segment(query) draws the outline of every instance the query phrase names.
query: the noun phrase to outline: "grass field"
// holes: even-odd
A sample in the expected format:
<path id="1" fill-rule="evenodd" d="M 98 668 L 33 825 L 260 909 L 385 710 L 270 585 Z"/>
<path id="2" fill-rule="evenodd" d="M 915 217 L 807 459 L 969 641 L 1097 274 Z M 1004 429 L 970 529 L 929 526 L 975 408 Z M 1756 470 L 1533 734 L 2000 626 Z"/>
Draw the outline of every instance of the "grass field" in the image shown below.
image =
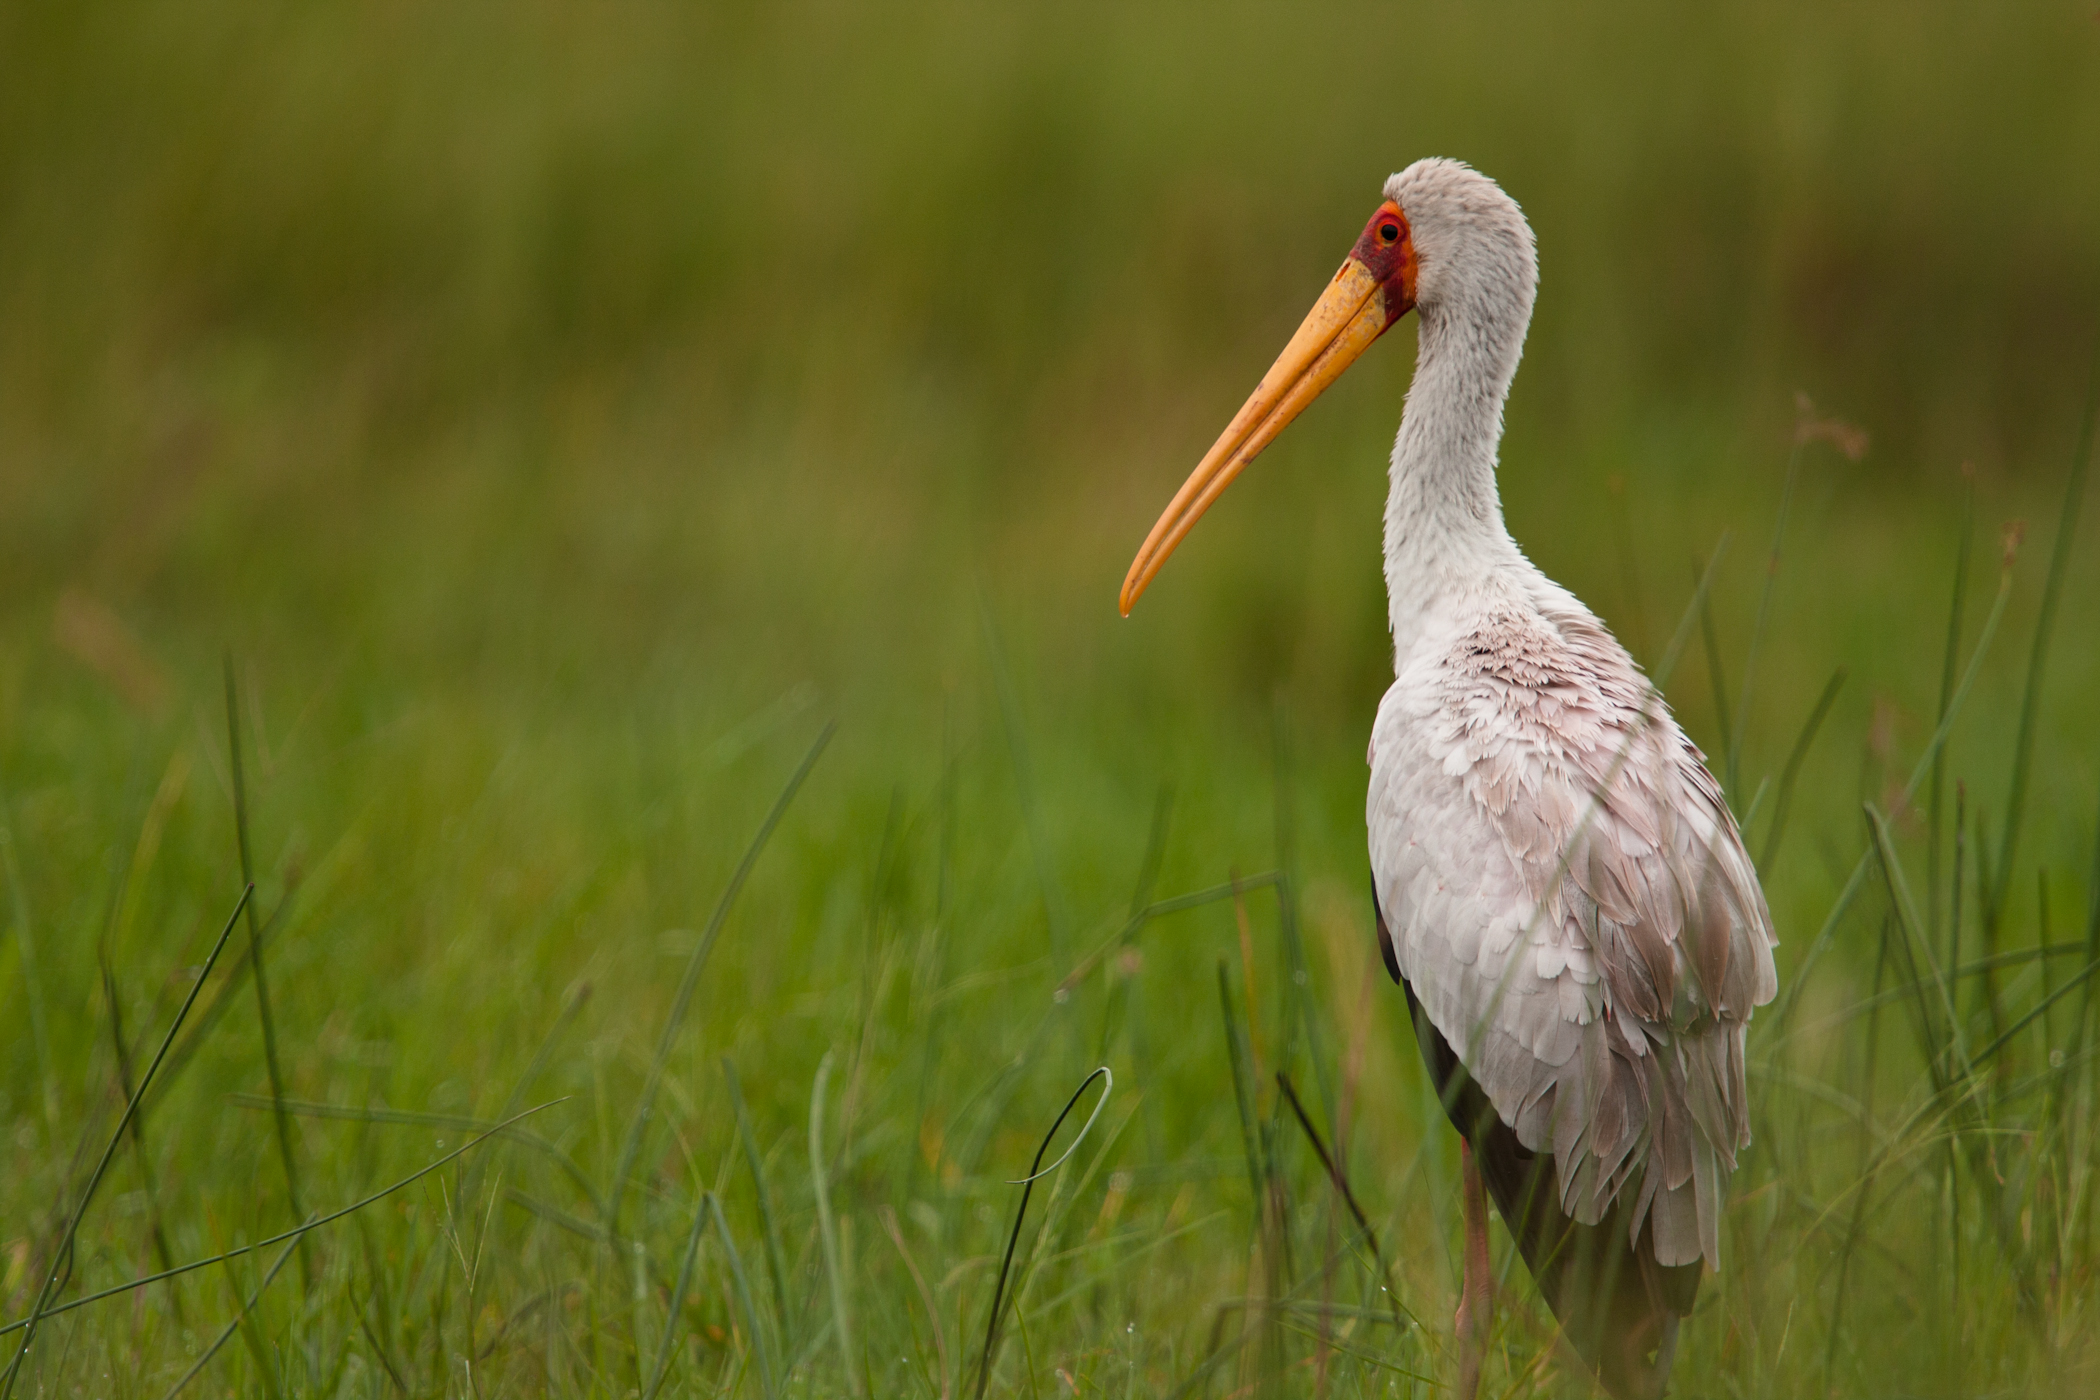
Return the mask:
<path id="1" fill-rule="evenodd" d="M 1429 1395 L 1452 1381 L 1456 1154 L 1373 946 L 1362 829 L 1364 739 L 1390 667 L 1375 523 L 1414 338 L 1397 332 L 1263 458 L 1126 622 L 1114 592 L 1147 524 L 1279 347 L 1400 164 L 1460 155 L 1504 181 L 1540 233 L 1544 291 L 1510 412 L 1502 478 L 1512 532 L 1653 667 L 1743 814 L 1781 935 L 1782 1001 L 1752 1025 L 1756 1141 L 1676 1370 L 1678 1395 L 2068 1395 L 2100 1391 L 2095 955 L 2100 952 L 2100 486 L 2079 493 L 2100 316 L 2100 30 L 2089 5 L 1624 4 L 1601 16 L 1498 6 L 1035 6 L 307 5 L 139 2 L 0 8 L 0 1318 L 13 1396 L 312 1395 Z M 1494 1396 L 1583 1395 L 1497 1226 L 1508 1281 L 1487 1376 Z M 1069 1161 L 1018 1188 L 1066 1099 L 1102 1064 L 1114 1085 Z M 1277 1085 L 1282 1071 L 1366 1215 L 1365 1236 Z M 440 1168 L 287 1244 L 276 1239 L 454 1155 Z M 201 1270 L 87 1303 L 128 1280 L 237 1251 Z M 1104 1088 L 1093 1083 L 1042 1162 L 1065 1150 Z"/>

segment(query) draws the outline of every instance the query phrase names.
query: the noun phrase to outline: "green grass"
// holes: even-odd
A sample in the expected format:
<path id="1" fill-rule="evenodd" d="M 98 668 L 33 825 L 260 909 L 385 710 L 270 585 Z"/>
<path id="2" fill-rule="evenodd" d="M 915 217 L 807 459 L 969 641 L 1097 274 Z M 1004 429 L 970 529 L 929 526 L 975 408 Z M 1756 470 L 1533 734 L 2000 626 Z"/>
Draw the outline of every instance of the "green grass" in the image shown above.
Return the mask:
<path id="1" fill-rule="evenodd" d="M 1685 628 L 1669 697 L 1730 784 L 1779 924 L 1786 1000 L 1752 1028 L 1756 1141 L 1677 1369 L 1677 1394 L 2074 1394 L 2096 1387 L 2094 941 L 2100 806 L 2095 492 L 2064 510 L 2100 313 L 2100 32 L 2087 7 L 1662 6 L 1567 17 L 1504 7 L 1087 7 L 255 6 L 148 3 L 0 10 L 0 1325 L 27 1316 L 60 1260 L 59 1306 L 186 1261 L 231 1259 L 44 1319 L 13 1394 L 236 1395 L 972 1395 L 1010 1238 L 990 1395 L 1426 1394 L 1452 1377 L 1456 1156 L 1373 948 L 1362 840 L 1363 741 L 1389 666 L 1374 524 L 1413 337 L 1391 336 L 1234 489 L 1127 623 L 1113 594 L 1143 529 L 1288 334 L 1394 167 L 1428 152 L 1471 158 L 1522 200 L 1542 239 L 1543 300 L 1511 408 L 1502 480 L 1513 532 L 1653 665 Z M 1513 1264 L 1487 1378 L 1495 1395 L 1580 1394 Z M 1104 1063 L 1115 1087 L 1074 1155 L 1022 1197 L 1020 1179 L 1068 1096 Z M 256 889 L 124 1133 L 118 1123 L 242 892 Z M 1374 1255 L 1276 1080 L 1285 1071 L 1377 1236 Z M 1796 390 L 1872 439 L 1858 461 L 1797 426 Z M 444 1166 L 303 1237 L 250 1249 L 460 1152 Z"/>

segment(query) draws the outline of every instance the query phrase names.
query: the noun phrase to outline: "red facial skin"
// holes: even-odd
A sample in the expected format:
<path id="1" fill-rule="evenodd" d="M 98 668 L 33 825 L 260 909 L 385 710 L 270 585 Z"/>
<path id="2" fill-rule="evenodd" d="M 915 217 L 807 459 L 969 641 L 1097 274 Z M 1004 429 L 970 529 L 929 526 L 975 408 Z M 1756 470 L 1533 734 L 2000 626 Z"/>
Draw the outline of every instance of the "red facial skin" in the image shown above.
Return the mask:
<path id="1" fill-rule="evenodd" d="M 1379 285 L 1389 327 L 1415 305 L 1417 261 L 1407 220 L 1395 202 L 1389 200 L 1382 203 L 1365 228 L 1350 256 L 1372 273 Z"/>

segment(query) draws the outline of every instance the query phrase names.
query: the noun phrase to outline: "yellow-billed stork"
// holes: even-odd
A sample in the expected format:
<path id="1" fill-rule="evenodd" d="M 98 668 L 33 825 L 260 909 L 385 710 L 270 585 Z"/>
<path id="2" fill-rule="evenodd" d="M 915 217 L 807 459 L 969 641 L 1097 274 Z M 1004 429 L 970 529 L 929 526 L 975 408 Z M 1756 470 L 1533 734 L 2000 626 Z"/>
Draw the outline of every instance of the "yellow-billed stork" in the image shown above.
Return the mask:
<path id="1" fill-rule="evenodd" d="M 1595 615 L 1526 559 L 1505 528 L 1495 477 L 1504 403 L 1521 355 L 1538 282 L 1534 237 L 1519 207 L 1495 182 L 1455 160 L 1425 159 L 1392 176 L 1354 248 L 1266 376 L 1167 507 L 1132 564 L 1119 600 L 1125 615 L 1194 523 L 1248 463 L 1406 311 L 1419 314 L 1418 362 L 1390 462 L 1383 549 L 1396 672 L 1370 733 L 1367 823 L 1380 953 L 1406 994 L 1422 1054 L 1461 1142 L 1466 1243 L 1457 1324 L 1461 1397 L 1476 1394 L 1492 1306 L 1483 1193 L 1491 1195 L 1566 1337 L 1612 1394 L 1660 1396 L 1704 1267 L 1718 1267 L 1720 1222 L 1737 1153 L 1749 1143 L 1743 1043 L 1750 1015 L 1777 992 L 1770 915 L 1722 791 L 1652 685 Z"/>

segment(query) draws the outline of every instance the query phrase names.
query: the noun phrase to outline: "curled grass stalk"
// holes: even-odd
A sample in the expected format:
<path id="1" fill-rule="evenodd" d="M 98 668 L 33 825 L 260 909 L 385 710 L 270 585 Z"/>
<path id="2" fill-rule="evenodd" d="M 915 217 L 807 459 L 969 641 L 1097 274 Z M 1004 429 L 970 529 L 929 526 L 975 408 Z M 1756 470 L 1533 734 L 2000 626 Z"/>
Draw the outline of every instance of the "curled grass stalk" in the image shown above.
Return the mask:
<path id="1" fill-rule="evenodd" d="M 1117 1150 L 1122 1136 L 1138 1111 L 1140 1099 L 1132 1099 L 1116 1120 L 1103 1130 L 1104 1138 L 1075 1183 L 1068 1174 L 1058 1180 L 1018 1285 L 1011 1291 L 1015 1310 L 1025 1309 L 1037 1279 L 1048 1265 L 1082 1256 L 1088 1247 L 1083 1243 L 1063 1251 L 1053 1251 L 1053 1245 L 1074 1204 L 1085 1193 Z M 1038 1175 L 1047 1175 L 1075 1152 L 1078 1142 L 1088 1137 L 1107 1102 L 1107 1088 L 1075 1141 L 1058 1162 Z M 1049 1304 L 1037 1310 L 1039 1316 L 1049 1312 Z M 1071 1296 L 1068 1289 L 1059 1299 Z"/>
<path id="2" fill-rule="evenodd" d="M 1027 1174 L 1014 1183 L 1023 1188 L 997 1279 L 992 1303 L 988 1315 L 975 1392 L 977 1400 L 983 1400 L 1001 1334 L 1001 1325 L 1014 1256 L 1035 1182 L 1048 1171 L 1061 1166 L 1084 1139 L 1113 1088 L 1113 1073 L 1104 1065 L 1089 1073 L 1075 1090 L 1042 1139 Z M 1056 1162 L 1048 1169 L 1043 1168 L 1042 1161 L 1063 1123 L 1088 1088 L 1098 1077 L 1106 1080 L 1101 1098 L 1087 1124 Z"/>

